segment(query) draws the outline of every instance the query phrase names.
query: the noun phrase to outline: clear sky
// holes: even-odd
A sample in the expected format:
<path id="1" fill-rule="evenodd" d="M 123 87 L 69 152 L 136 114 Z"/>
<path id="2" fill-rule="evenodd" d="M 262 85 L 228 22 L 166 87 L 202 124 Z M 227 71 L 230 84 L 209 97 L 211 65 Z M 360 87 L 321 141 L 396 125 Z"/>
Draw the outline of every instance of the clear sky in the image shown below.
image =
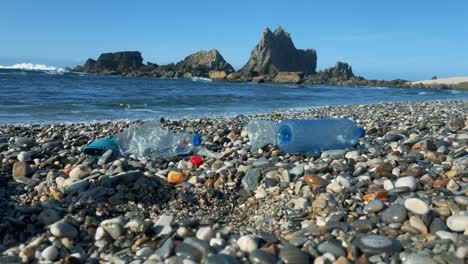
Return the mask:
<path id="1" fill-rule="evenodd" d="M 374 0 L 272 1 L 238 0 L 234 1 L 172 0 L 125 1 L 121 0 L 85 0 L 75 1 L 53 0 L 1 0 L 0 5 L 0 61 L 1 65 L 23 62 L 42 63 L 59 66 L 73 66 L 90 57 L 95 58 L 102 52 L 129 50 L 140 50 L 145 60 L 161 64 L 179 61 L 192 52 L 217 48 L 227 61 L 237 68 L 241 67 L 248 59 L 250 52 L 258 41 L 265 26 L 274 29 L 280 25 L 290 33 L 297 48 L 315 48 L 318 54 L 318 69 L 333 66 L 337 60 L 350 63 L 356 73 L 368 78 L 386 78 L 423 79 L 433 77 L 468 76 L 468 0 L 400 0 L 382 1 Z"/>

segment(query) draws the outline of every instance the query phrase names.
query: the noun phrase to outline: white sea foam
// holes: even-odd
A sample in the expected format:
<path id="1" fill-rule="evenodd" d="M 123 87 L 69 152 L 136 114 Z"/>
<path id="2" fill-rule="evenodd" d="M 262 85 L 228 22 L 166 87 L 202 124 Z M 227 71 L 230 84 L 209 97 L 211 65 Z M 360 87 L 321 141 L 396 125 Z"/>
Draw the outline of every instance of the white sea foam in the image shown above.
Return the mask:
<path id="1" fill-rule="evenodd" d="M 191 80 L 197 82 L 199 81 L 204 82 L 210 82 L 213 80 L 209 78 L 199 77 L 192 77 Z"/>
<path id="2" fill-rule="evenodd" d="M 13 69 L 22 70 L 39 71 L 58 72 L 65 72 L 64 68 L 60 68 L 52 66 L 48 66 L 44 64 L 23 63 L 22 63 L 18 63 L 20 64 L 16 64 L 9 66 L 0 65 L 0 69 Z"/>

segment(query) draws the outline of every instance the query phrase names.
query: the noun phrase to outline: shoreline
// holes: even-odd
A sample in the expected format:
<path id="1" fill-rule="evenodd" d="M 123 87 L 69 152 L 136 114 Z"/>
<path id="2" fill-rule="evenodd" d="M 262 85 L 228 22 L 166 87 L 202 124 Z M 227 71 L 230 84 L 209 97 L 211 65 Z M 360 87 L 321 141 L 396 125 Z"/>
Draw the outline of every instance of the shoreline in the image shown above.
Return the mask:
<path id="1" fill-rule="evenodd" d="M 448 100 L 443 101 L 386 103 L 321 107 L 293 113 L 276 113 L 238 116 L 231 118 L 202 118 L 163 122 L 163 127 L 176 132 L 200 133 L 203 137 L 202 144 L 212 152 L 220 154 L 218 158 L 204 158 L 204 163 L 198 168 L 189 162 L 191 156 L 141 160 L 128 156 L 92 158 L 81 154 L 82 148 L 95 140 L 116 134 L 127 127 L 127 122 L 24 126 L 0 125 L 0 258 L 0 262 L 16 262 L 63 261 L 67 263 L 157 263 L 162 262 L 181 263 L 185 258 L 197 263 L 271 263 L 300 261 L 306 263 L 392 262 L 415 261 L 429 262 L 434 259 L 449 263 L 463 263 L 468 255 L 466 236 L 468 232 L 468 173 L 468 100 Z M 295 155 L 284 153 L 270 145 L 252 152 L 244 127 L 251 118 L 268 118 L 275 121 L 291 118 L 322 118 L 327 117 L 351 118 L 368 132 L 354 148 L 325 151 L 318 155 Z"/>
<path id="2" fill-rule="evenodd" d="M 21 127 L 30 126 L 39 127 L 41 126 L 62 125 L 68 126 L 85 125 L 108 124 L 128 124 L 137 122 L 141 122 L 159 120 L 162 118 L 172 121 L 189 121 L 197 119 L 222 119 L 220 120 L 234 119 L 240 117 L 245 117 L 249 118 L 276 115 L 299 114 L 317 109 L 343 107 L 351 107 L 368 106 L 392 104 L 401 104 L 422 103 L 426 102 L 430 103 L 445 102 L 455 102 L 468 101 L 468 100 L 458 99 L 450 99 L 442 100 L 436 99 L 434 100 L 408 101 L 384 102 L 380 102 L 365 104 L 349 104 L 331 105 L 327 105 L 312 107 L 301 107 L 301 109 L 293 109 L 282 111 L 262 112 L 258 113 L 238 114 L 234 114 L 230 116 L 214 116 L 192 117 L 170 118 L 162 116 L 158 117 L 143 119 L 126 119 L 104 120 L 100 120 L 69 122 L 53 122 L 35 123 L 31 122 L 21 123 L 0 123 L 0 127 L 9 126 Z"/>

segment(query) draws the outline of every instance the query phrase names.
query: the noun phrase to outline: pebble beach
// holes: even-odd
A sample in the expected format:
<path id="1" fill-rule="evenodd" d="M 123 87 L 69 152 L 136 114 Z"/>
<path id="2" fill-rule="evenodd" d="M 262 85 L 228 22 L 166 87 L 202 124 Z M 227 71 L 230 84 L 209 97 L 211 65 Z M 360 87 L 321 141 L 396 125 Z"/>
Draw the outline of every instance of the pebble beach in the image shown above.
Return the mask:
<path id="1" fill-rule="evenodd" d="M 84 124 L 0 125 L 0 263 L 188 263 L 425 263 L 467 263 L 468 256 L 468 100 L 400 103 L 385 103 L 315 108 L 297 112 L 237 116 L 232 118 L 211 118 L 163 120 L 162 126 L 172 131 L 202 134 L 204 146 L 219 157 L 204 157 L 204 163 L 197 167 L 189 161 L 191 156 L 140 160 L 131 155 L 123 156 L 104 155 L 98 159 L 83 155 L 82 149 L 95 140 L 115 135 L 136 121 Z M 244 126 L 252 119 L 268 119 L 273 120 L 319 118 L 351 118 L 368 132 L 355 147 L 343 150 L 328 150 L 312 155 L 294 155 L 283 153 L 271 144 L 253 152 Z"/>

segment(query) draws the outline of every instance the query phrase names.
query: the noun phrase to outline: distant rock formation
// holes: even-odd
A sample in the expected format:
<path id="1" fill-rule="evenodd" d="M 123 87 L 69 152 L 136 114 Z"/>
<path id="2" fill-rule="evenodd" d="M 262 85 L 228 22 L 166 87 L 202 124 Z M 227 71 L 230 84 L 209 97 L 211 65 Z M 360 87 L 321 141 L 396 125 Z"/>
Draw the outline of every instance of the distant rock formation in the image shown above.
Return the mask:
<path id="1" fill-rule="evenodd" d="M 176 71 L 187 73 L 191 73 L 193 76 L 208 77 L 210 71 L 222 71 L 228 74 L 234 72 L 234 68 L 228 63 L 224 59 L 221 55 L 216 49 L 213 49 L 209 51 L 200 51 L 195 53 L 188 56 L 183 60 L 177 63 L 175 66 Z"/>
<path id="2" fill-rule="evenodd" d="M 347 81 L 355 77 L 355 76 L 352 71 L 352 67 L 347 63 L 341 62 L 337 62 L 334 67 L 332 67 L 319 71 L 317 74 L 309 76 L 307 82 L 312 83 L 325 83 L 334 82 Z"/>
<path id="3" fill-rule="evenodd" d="M 73 69 L 75 71 L 102 74 L 113 74 L 129 76 L 133 77 L 146 76 L 168 78 L 189 78 L 194 76 L 201 77 L 209 77 L 210 71 L 218 71 L 222 72 L 226 75 L 234 71 L 233 67 L 228 63 L 224 59 L 218 51 L 214 49 L 209 51 L 201 51 L 190 55 L 176 64 L 161 65 L 150 63 L 146 65 L 142 64 L 143 59 L 140 52 L 136 51 L 132 52 L 128 51 L 111 53 L 102 53 L 97 60 L 88 59 L 83 66 L 78 66 Z"/>
<path id="4" fill-rule="evenodd" d="M 276 83 L 290 83 L 297 84 L 302 82 L 304 77 L 302 72 L 279 72 L 273 79 L 272 81 Z"/>
<path id="5" fill-rule="evenodd" d="M 316 51 L 312 49 L 305 50 L 297 49 L 294 45 L 289 34 L 280 27 L 273 32 L 266 28 L 257 46 L 252 50 L 250 58 L 246 64 L 237 72 L 231 76 L 232 80 L 238 79 L 242 80 L 257 76 L 266 75 L 274 76 L 280 72 L 301 72 L 307 75 L 315 73 L 317 58 Z"/>
<path id="6" fill-rule="evenodd" d="M 125 72 L 130 71 L 141 68 L 143 66 L 143 59 L 141 53 L 137 51 L 122 51 L 124 52 L 106 53 L 101 54 L 97 60 L 89 59 L 86 62 L 82 67 L 78 66 L 74 69 L 75 71 L 92 72 L 98 73 L 107 72 Z"/>

